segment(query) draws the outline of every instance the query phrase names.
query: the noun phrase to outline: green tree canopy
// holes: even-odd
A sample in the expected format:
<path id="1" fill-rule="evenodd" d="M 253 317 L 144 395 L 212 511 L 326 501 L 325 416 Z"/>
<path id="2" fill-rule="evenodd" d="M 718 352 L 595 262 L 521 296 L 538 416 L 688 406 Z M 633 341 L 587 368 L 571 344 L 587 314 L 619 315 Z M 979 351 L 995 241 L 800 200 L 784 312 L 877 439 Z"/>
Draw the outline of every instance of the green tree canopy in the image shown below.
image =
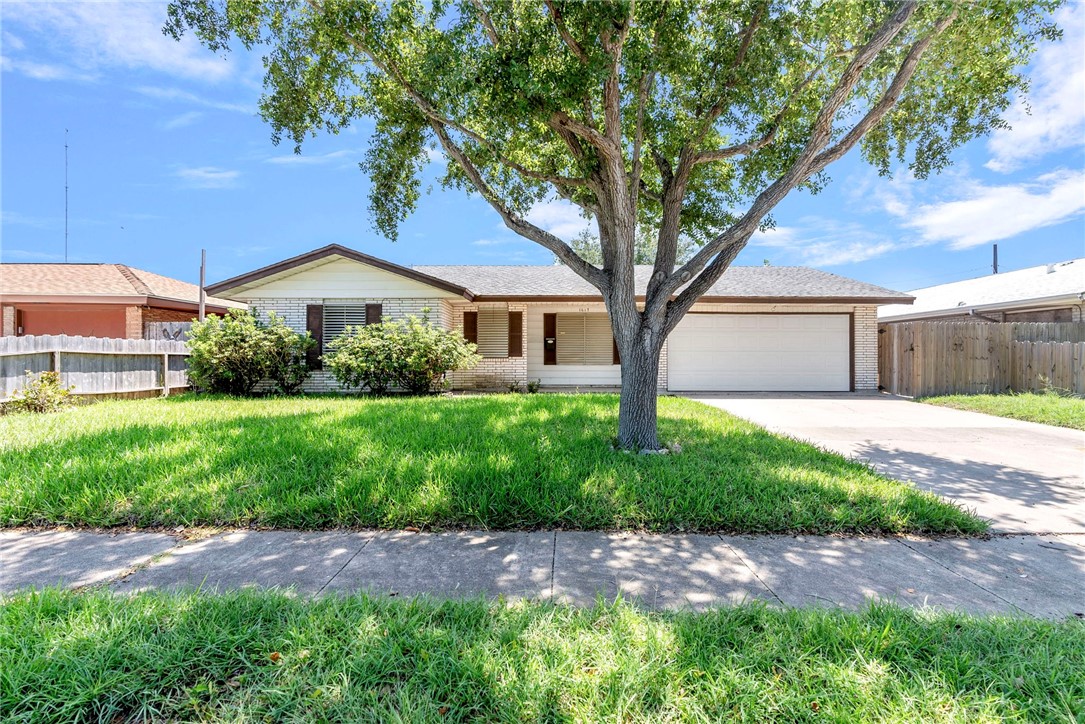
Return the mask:
<path id="1" fill-rule="evenodd" d="M 260 106 L 277 142 L 287 138 L 299 147 L 309 134 L 340 131 L 364 116 L 376 122 L 362 166 L 372 179 L 369 204 L 374 226 L 391 239 L 418 203 L 429 148 L 440 148 L 450 160 L 442 183 L 481 194 L 513 231 L 540 244 L 600 290 L 622 356 L 623 396 L 619 435 L 622 445 L 655 446 L 654 371 L 664 339 L 702 293 L 716 281 L 780 200 L 797 187 L 816 191 L 827 183 L 826 167 L 856 147 L 883 175 L 902 163 L 919 179 L 948 165 L 952 149 L 1003 124 L 999 116 L 1027 83 L 1022 70 L 1040 40 L 1058 37 L 1049 15 L 1058 0 L 635 0 L 390 0 L 173 0 L 166 31 L 176 38 L 191 28 L 209 48 L 223 52 L 235 38 L 247 47 L 266 46 L 266 93 Z M 526 219 L 530 206 L 553 197 L 567 199 L 596 220 L 599 231 L 599 262 L 589 263 L 566 242 Z M 657 232 L 654 270 L 640 308 L 632 274 L 638 227 Z M 678 238 L 693 239 L 699 250 L 683 263 L 677 261 Z"/>

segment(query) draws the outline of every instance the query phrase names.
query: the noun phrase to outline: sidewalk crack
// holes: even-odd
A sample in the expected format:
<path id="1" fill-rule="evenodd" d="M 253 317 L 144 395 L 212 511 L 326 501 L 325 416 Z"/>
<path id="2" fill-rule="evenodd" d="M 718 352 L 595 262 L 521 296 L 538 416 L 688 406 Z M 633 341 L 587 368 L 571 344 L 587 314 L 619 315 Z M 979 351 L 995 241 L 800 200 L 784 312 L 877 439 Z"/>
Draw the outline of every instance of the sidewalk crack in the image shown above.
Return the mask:
<path id="1" fill-rule="evenodd" d="M 898 539 L 896 540 L 910 550 L 933 562 L 947 571 L 1003 602 L 1015 610 L 1036 619 L 1034 615 L 993 591 L 987 588 L 937 559 L 921 550 L 912 546 L 904 539 Z"/>
<path id="2" fill-rule="evenodd" d="M 743 555 L 736 550 L 722 535 L 716 535 L 732 553 L 750 572 L 754 577 L 782 606 L 787 607 L 782 599 L 761 577 Z"/>
<path id="3" fill-rule="evenodd" d="M 371 537 L 367 537 L 358 549 L 325 583 L 314 595 L 319 596 L 362 551 L 373 540 L 381 534 L 379 531 Z"/>

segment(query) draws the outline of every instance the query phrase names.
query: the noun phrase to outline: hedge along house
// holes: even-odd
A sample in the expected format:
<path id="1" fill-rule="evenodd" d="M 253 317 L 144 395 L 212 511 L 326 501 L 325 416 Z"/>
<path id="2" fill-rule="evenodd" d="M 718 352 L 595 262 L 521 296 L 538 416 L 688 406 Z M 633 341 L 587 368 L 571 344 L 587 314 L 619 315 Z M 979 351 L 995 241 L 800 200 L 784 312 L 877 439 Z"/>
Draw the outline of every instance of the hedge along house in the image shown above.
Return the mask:
<path id="1" fill-rule="evenodd" d="M 348 326 L 426 312 L 433 323 L 460 331 L 477 345 L 484 360 L 474 369 L 450 374 L 454 389 L 493 388 L 535 380 L 548 387 L 614 387 L 620 385 L 620 365 L 603 300 L 594 288 L 565 266 L 401 266 L 337 245 L 330 245 L 207 287 L 210 294 L 248 304 L 261 313 L 277 312 L 296 330 L 311 332 L 322 349 Z M 874 390 L 877 385 L 877 306 L 910 303 L 910 296 L 829 273 L 803 267 L 733 267 L 712 287 L 671 334 L 663 348 L 657 387 L 669 391 L 825 391 Z M 306 388 L 311 391 L 340 389 L 314 358 L 317 369 Z M 643 289 L 652 268 L 638 268 L 638 288 Z"/>

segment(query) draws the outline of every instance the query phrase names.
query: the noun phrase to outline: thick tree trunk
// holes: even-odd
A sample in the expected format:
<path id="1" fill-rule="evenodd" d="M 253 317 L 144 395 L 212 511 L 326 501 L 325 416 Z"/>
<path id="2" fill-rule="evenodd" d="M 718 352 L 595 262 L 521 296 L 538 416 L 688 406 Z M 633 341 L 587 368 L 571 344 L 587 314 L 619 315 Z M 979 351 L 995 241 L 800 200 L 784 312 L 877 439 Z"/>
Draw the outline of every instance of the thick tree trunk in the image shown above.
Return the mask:
<path id="1" fill-rule="evenodd" d="M 623 449 L 646 450 L 657 450 L 661 448 L 657 432 L 657 379 L 661 344 L 646 343 L 641 338 L 621 353 L 621 370 L 622 384 L 620 398 L 618 444 Z"/>

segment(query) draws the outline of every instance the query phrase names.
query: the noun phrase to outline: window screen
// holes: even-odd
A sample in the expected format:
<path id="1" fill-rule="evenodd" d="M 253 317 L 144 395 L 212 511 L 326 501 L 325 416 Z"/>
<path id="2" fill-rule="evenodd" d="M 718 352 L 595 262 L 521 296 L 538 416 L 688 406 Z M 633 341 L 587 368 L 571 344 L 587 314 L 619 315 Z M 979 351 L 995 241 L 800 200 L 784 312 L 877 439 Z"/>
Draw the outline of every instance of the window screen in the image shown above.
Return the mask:
<path id="1" fill-rule="evenodd" d="M 485 358 L 504 358 L 508 356 L 509 315 L 507 307 L 480 307 L 478 311 L 478 333 L 477 340 L 478 352 Z"/>
<path id="2" fill-rule="evenodd" d="M 613 365 L 613 342 L 609 319 L 607 313 L 558 313 L 556 317 L 557 339 L 557 365 Z"/>
<path id="3" fill-rule="evenodd" d="M 366 322 L 366 304 L 325 304 L 323 312 L 322 335 L 323 346 L 326 350 L 329 344 L 346 330 L 347 326 L 364 326 Z"/>

